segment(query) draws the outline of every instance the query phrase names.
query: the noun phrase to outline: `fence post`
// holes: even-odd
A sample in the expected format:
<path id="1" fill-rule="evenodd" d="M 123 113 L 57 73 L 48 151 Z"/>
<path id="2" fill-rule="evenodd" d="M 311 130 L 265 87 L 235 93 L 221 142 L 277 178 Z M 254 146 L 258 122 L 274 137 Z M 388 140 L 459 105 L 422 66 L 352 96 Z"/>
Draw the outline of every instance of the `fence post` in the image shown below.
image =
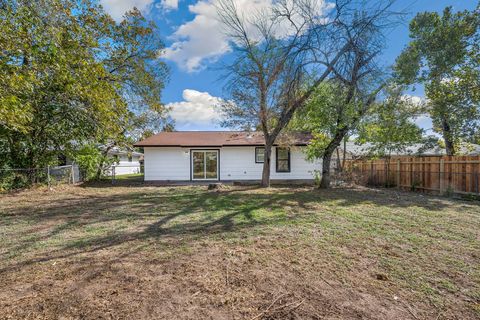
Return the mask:
<path id="1" fill-rule="evenodd" d="M 70 172 L 71 174 L 71 179 L 73 185 L 75 182 L 74 169 L 73 165 L 72 163 Z"/>
<path id="2" fill-rule="evenodd" d="M 47 165 L 47 182 L 49 190 L 51 186 L 50 179 L 50 167 L 51 166 Z"/>
<path id="3" fill-rule="evenodd" d="M 445 189 L 444 175 L 445 171 L 444 173 L 445 168 L 444 163 L 444 159 L 440 159 L 440 170 L 439 174 L 440 182 L 439 181 L 440 185 L 439 187 L 440 189 L 440 194 L 443 194 Z"/>
<path id="4" fill-rule="evenodd" d="M 475 185 L 476 193 L 480 194 L 479 185 L 479 173 L 476 173 Z"/>
<path id="5" fill-rule="evenodd" d="M 115 178 L 115 165 L 112 165 L 112 184 L 114 184 Z"/>
<path id="6" fill-rule="evenodd" d="M 372 180 L 374 179 L 373 168 L 374 167 L 373 160 L 371 160 L 370 169 L 370 183 L 371 185 L 375 185 L 374 181 Z"/>
<path id="7" fill-rule="evenodd" d="M 397 167 L 396 178 L 397 188 L 400 189 L 401 173 L 400 171 L 401 167 L 400 159 L 397 159 L 397 164 L 396 169 Z"/>

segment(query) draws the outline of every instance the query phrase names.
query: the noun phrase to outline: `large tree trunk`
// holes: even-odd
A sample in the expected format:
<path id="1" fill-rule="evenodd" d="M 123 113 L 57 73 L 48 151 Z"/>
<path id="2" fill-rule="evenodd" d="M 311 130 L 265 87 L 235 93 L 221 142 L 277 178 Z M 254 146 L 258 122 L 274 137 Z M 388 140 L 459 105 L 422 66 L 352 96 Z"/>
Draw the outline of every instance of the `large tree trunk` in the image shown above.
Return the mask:
<path id="1" fill-rule="evenodd" d="M 322 175 L 320 183 L 319 188 L 324 189 L 326 189 L 330 187 L 330 168 L 331 160 L 333 153 L 334 152 L 325 152 L 322 158 L 323 162 L 322 163 Z"/>
<path id="2" fill-rule="evenodd" d="M 343 128 L 338 131 L 335 136 L 325 150 L 322 159 L 323 160 L 322 165 L 322 175 L 320 183 L 319 188 L 326 189 L 330 187 L 330 170 L 331 160 L 335 150 L 337 148 L 340 146 L 342 140 L 345 136 L 348 131 L 348 128 Z"/>
<path id="3" fill-rule="evenodd" d="M 446 117 L 443 117 L 442 122 L 442 128 L 443 136 L 445 143 L 446 154 L 449 156 L 453 156 L 456 152 L 455 147 L 453 140 L 453 139 L 450 126 Z"/>
<path id="4" fill-rule="evenodd" d="M 265 146 L 264 161 L 263 169 L 262 174 L 262 179 L 261 186 L 264 187 L 270 187 L 270 175 L 271 159 L 272 143 L 267 142 Z"/>

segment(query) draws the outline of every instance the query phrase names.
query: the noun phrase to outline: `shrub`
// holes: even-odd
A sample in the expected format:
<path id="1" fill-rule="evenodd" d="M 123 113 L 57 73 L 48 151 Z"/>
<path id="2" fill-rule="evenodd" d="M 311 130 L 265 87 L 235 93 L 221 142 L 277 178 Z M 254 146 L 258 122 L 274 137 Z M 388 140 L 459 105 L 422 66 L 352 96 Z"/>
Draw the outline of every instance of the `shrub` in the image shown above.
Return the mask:
<path id="1" fill-rule="evenodd" d="M 25 188 L 31 185 L 31 180 L 27 173 L 23 172 L 19 173 L 15 171 L 7 170 L 2 170 L 0 173 L 0 192 L 18 189 Z"/>
<path id="2" fill-rule="evenodd" d="M 76 163 L 78 164 L 81 171 L 83 177 L 86 181 L 95 179 L 96 177 L 97 171 L 101 163 L 102 155 L 98 148 L 93 145 L 85 145 L 77 152 L 74 158 Z"/>
<path id="3" fill-rule="evenodd" d="M 94 180 L 103 176 L 108 173 L 111 166 L 116 160 L 103 154 L 98 148 L 98 147 L 92 144 L 89 144 L 84 146 L 76 152 L 74 157 L 75 161 L 79 166 L 82 175 L 85 181 Z M 99 177 L 96 175 L 100 167 L 101 176 Z"/>

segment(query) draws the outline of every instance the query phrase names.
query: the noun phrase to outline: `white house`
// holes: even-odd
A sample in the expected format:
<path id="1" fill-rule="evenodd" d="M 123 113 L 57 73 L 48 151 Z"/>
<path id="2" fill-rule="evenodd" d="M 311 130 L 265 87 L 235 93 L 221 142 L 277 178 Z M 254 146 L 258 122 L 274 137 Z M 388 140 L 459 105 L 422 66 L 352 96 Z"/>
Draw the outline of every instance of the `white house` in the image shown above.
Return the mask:
<path id="1" fill-rule="evenodd" d="M 141 172 L 141 164 L 140 162 L 143 154 L 138 152 L 130 152 L 116 148 L 114 148 L 108 151 L 108 156 L 114 158 L 116 162 L 114 165 L 115 169 L 115 175 L 119 175 L 134 174 Z"/>
<path id="2" fill-rule="evenodd" d="M 261 180 L 264 159 L 264 139 L 261 132 L 227 132 L 211 131 L 209 132 L 163 132 L 138 142 L 135 146 L 144 148 L 145 181 L 257 181 Z M 291 136 L 281 144 L 286 147 L 275 145 L 272 151 L 271 168 L 271 180 L 313 180 L 315 171 L 321 169 L 321 161 L 307 161 L 304 151 L 310 139 L 309 134 L 296 134 Z"/>

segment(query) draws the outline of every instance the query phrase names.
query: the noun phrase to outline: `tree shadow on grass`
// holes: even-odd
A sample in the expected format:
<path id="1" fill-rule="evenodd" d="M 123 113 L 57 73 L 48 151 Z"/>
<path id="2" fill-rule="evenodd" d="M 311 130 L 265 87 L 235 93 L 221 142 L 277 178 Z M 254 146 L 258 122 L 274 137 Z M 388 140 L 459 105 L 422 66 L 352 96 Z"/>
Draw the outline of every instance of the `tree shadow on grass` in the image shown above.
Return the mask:
<path id="1" fill-rule="evenodd" d="M 86 189 L 93 188 L 106 188 L 129 187 L 168 187 L 191 186 L 207 186 L 213 182 L 205 181 L 144 181 L 143 177 L 130 177 L 123 179 L 111 180 L 113 179 L 104 179 L 93 181 L 89 181 L 79 184 L 79 186 Z M 226 182 L 222 182 L 222 184 L 229 185 L 233 185 L 233 183 Z"/>
<path id="2" fill-rule="evenodd" d="M 299 222 L 303 219 L 309 219 L 313 213 L 325 207 L 332 208 L 350 207 L 365 204 L 390 208 L 415 206 L 430 209 L 440 210 L 450 204 L 442 199 L 431 197 L 420 197 L 408 194 L 397 195 L 391 192 L 379 192 L 367 190 L 349 189 L 318 190 L 311 188 L 276 188 L 272 190 L 255 190 L 251 188 L 230 189 L 219 192 L 208 192 L 203 188 L 196 187 L 178 188 L 165 188 L 131 189 L 128 193 L 112 194 L 104 194 L 60 201 L 49 206 L 47 210 L 34 204 L 21 205 L 5 214 L 10 218 L 33 227 L 24 231 L 30 236 L 18 240 L 8 251 L 24 253 L 31 251 L 38 242 L 47 240 L 65 233 L 68 239 L 60 246 L 0 269 L 0 273 L 36 263 L 88 253 L 119 246 L 130 242 L 151 240 L 172 242 L 179 241 L 192 243 L 201 239 L 218 235 L 238 236 L 256 228 Z M 89 227 L 93 228 L 99 224 L 107 224 L 107 231 L 97 235 L 75 233 Z M 35 232 L 34 229 L 46 224 L 48 232 Z M 118 225 L 127 226 L 123 229 L 117 229 Z M 285 208 L 290 208 L 288 215 Z"/>

